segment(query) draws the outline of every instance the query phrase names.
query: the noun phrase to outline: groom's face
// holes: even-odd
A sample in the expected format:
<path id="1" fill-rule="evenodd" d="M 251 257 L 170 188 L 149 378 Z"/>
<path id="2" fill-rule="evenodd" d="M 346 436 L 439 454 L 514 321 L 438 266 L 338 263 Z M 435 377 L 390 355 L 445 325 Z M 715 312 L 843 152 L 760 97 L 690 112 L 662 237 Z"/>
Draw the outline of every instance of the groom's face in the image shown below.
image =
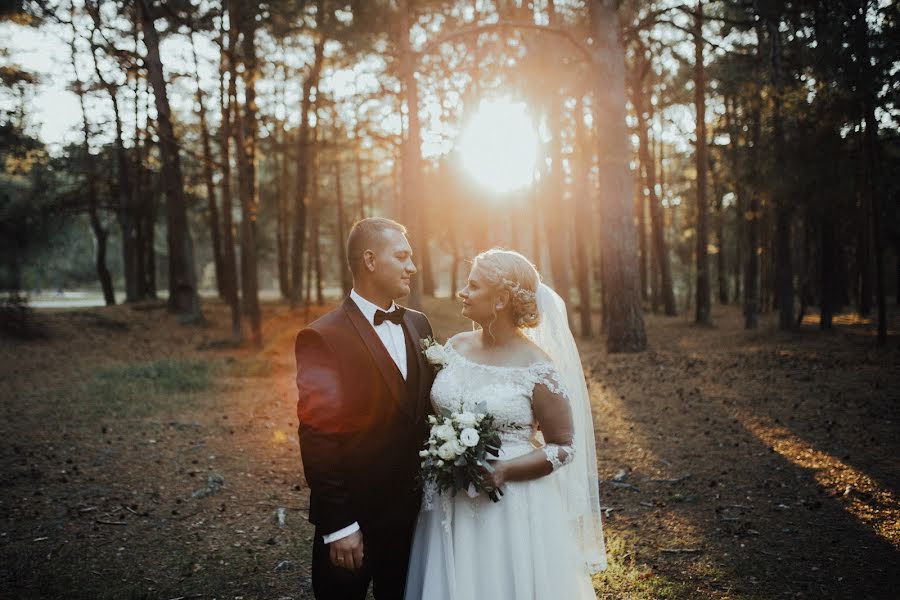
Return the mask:
<path id="1" fill-rule="evenodd" d="M 371 272 L 378 289 L 389 295 L 395 300 L 410 295 L 410 278 L 417 270 L 412 259 L 412 249 L 405 235 L 396 230 L 389 229 L 384 231 L 381 235 L 378 243 L 372 248 L 371 263 Z"/>

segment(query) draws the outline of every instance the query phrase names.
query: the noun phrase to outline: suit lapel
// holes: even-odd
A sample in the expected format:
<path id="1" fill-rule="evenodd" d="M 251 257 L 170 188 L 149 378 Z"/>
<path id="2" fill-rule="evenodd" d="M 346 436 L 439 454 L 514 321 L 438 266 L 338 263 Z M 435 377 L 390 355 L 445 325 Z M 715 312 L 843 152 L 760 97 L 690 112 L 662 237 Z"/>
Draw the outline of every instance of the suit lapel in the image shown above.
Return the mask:
<path id="1" fill-rule="evenodd" d="M 418 370 L 418 387 L 416 391 L 415 404 L 415 415 L 417 419 L 421 417 L 425 406 L 425 402 L 424 398 L 425 394 L 426 376 L 430 367 L 426 362 L 421 347 L 420 340 L 424 339 L 423 335 L 416 327 L 411 313 L 408 310 L 404 315 L 403 321 L 408 333 L 411 337 L 411 344 L 415 354 L 415 360 Z"/>
<path id="2" fill-rule="evenodd" d="M 343 308 L 352 324 L 370 352 L 385 382 L 395 398 L 399 400 L 402 392 L 403 379 L 397 367 L 378 335 L 352 299 L 348 297 L 343 304 Z"/>

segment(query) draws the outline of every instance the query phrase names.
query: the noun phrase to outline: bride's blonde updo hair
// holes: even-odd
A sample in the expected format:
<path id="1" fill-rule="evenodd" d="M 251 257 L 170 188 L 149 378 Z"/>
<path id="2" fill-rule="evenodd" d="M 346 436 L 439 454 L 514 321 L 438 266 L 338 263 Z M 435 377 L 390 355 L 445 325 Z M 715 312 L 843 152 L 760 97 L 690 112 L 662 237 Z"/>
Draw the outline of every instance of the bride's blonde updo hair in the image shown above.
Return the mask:
<path id="1" fill-rule="evenodd" d="M 537 306 L 537 290 L 540 283 L 540 276 L 536 268 L 526 257 L 516 251 L 494 248 L 478 254 L 473 261 L 473 265 L 495 291 L 508 291 L 514 324 L 520 328 L 532 328 L 538 326 L 540 319 Z"/>

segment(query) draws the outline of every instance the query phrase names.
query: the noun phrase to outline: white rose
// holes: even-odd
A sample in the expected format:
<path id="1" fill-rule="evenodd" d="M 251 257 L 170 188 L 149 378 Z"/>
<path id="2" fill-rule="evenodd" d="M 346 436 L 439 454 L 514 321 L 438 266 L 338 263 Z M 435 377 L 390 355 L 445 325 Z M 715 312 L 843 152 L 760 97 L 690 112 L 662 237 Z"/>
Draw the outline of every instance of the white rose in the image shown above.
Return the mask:
<path id="1" fill-rule="evenodd" d="M 444 366 L 448 363 L 442 346 L 435 344 L 425 349 L 425 357 L 430 364 Z"/>
<path id="2" fill-rule="evenodd" d="M 437 418 L 433 415 L 429 415 L 428 418 L 428 422 L 429 424 L 434 425 L 438 423 L 438 422 Z"/>
<path id="3" fill-rule="evenodd" d="M 478 432 L 472 428 L 467 428 L 462 431 L 460 435 L 460 439 L 461 443 L 467 447 L 473 447 L 477 445 L 480 439 Z"/>
<path id="4" fill-rule="evenodd" d="M 459 425 L 465 428 L 469 428 L 473 427 L 477 423 L 477 419 L 476 415 L 470 412 L 462 412 L 456 416 L 456 420 Z"/>
<path id="5" fill-rule="evenodd" d="M 444 461 L 442 460 L 438 460 L 436 464 L 439 468 L 440 467 L 444 466 Z"/>
<path id="6" fill-rule="evenodd" d="M 434 435 L 443 440 L 447 441 L 451 441 L 456 439 L 456 432 L 454 428 L 450 425 L 445 423 L 434 430 Z"/>
<path id="7" fill-rule="evenodd" d="M 430 454 L 431 453 L 427 450 L 423 450 L 419 452 L 419 456 L 423 458 L 427 458 Z"/>
<path id="8" fill-rule="evenodd" d="M 450 460 L 455 458 L 457 454 L 456 453 L 454 445 L 452 442 L 447 442 L 441 446 L 438 450 L 438 454 L 442 460 Z"/>
<path id="9" fill-rule="evenodd" d="M 465 453 L 466 449 L 466 446 L 458 440 L 454 440 L 448 443 L 452 444 L 452 445 L 456 455 L 459 456 Z"/>

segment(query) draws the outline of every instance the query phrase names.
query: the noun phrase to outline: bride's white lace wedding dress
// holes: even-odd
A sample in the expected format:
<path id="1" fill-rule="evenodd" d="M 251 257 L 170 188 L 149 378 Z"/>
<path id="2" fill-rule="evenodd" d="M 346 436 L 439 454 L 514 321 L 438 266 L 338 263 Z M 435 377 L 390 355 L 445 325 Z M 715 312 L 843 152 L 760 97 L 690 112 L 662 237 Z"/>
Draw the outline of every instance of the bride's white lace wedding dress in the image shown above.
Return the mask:
<path id="1" fill-rule="evenodd" d="M 462 492 L 453 496 L 426 489 L 413 543 L 405 600 L 586 600 L 595 598 L 589 573 L 606 565 L 587 564 L 569 520 L 563 473 L 572 466 L 558 463 L 557 452 L 546 452 L 555 469 L 551 474 L 534 480 L 505 483 L 501 500 L 495 504 L 483 494 L 473 498 Z M 501 460 L 509 460 L 533 451 L 540 443 L 535 439 L 537 426 L 532 409 L 532 396 L 535 386 L 543 384 L 552 392 L 570 397 L 556 366 L 547 360 L 526 367 L 499 367 L 476 363 L 459 354 L 449 341 L 445 346 L 448 363 L 437 375 L 430 395 L 435 407 L 457 411 L 461 408 L 471 411 L 482 401 L 498 421 L 516 425 L 502 431 Z"/>

